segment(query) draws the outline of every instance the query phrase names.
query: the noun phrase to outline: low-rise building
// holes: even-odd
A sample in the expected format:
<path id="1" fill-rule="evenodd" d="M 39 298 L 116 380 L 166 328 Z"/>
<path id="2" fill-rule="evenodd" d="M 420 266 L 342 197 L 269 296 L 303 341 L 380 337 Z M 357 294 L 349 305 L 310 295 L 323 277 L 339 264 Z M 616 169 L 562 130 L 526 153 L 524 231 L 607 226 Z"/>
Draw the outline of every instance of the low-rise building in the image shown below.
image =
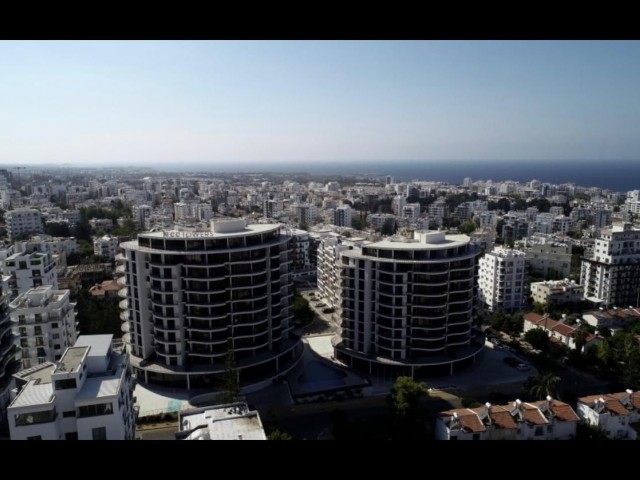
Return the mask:
<path id="1" fill-rule="evenodd" d="M 3 268 L 3 273 L 11 277 L 9 283 L 14 298 L 20 294 L 24 293 L 33 288 L 48 285 L 52 286 L 54 289 L 58 289 L 58 285 L 56 267 L 56 263 L 50 253 L 33 252 L 31 253 L 16 253 L 5 260 Z"/>
<path id="2" fill-rule="evenodd" d="M 119 242 L 118 238 L 106 235 L 101 237 L 94 239 L 93 246 L 94 244 L 94 254 L 106 258 L 104 259 L 113 260 L 115 257 Z"/>
<path id="3" fill-rule="evenodd" d="M 599 329 L 604 328 L 608 328 L 613 331 L 622 329 L 628 324 L 636 322 L 640 322 L 640 308 L 631 306 L 627 308 L 618 308 L 593 310 L 583 313 L 582 317 L 585 322 Z"/>
<path id="4" fill-rule="evenodd" d="M 517 400 L 506 405 L 494 406 L 488 403 L 483 406 L 475 408 L 463 408 L 444 411 L 438 414 L 436 422 L 435 436 L 436 440 L 569 440 L 575 438 L 579 418 L 571 406 L 548 396 L 546 400 L 534 402 L 524 402 Z"/>
<path id="5" fill-rule="evenodd" d="M 3 215 L 6 223 L 8 237 L 13 240 L 22 235 L 33 233 L 43 233 L 44 229 L 42 219 L 42 215 L 37 209 L 23 208 L 19 208 L 14 210 L 8 211 Z"/>
<path id="6" fill-rule="evenodd" d="M 583 421 L 590 425 L 599 429 L 607 438 L 618 440 L 626 439 L 635 440 L 639 438 L 640 426 L 640 392 L 634 392 L 630 389 L 623 392 L 598 395 L 592 395 L 578 398 L 577 405 L 578 414 Z"/>
<path id="7" fill-rule="evenodd" d="M 576 349 L 576 334 L 582 331 L 577 328 L 555 320 L 545 314 L 544 316 L 529 311 L 524 317 L 524 325 L 523 332 L 525 333 L 532 329 L 542 329 L 549 336 L 550 340 L 567 347 L 571 349 Z M 599 336 L 585 332 L 584 337 L 584 343 L 582 349 L 594 346 L 602 340 Z"/>
<path id="8" fill-rule="evenodd" d="M 267 440 L 265 432 L 258 411 L 249 409 L 245 402 L 185 410 L 179 413 L 179 430 L 176 434 L 176 439 L 185 440 Z"/>
<path id="9" fill-rule="evenodd" d="M 18 372 L 15 376 L 18 387 L 12 392 L 13 398 L 7 410 L 11 440 L 134 440 L 137 411 L 134 406 L 133 383 L 130 371 L 128 354 L 118 348 L 114 348 L 112 335 L 79 336 L 74 347 L 68 348 L 58 363 L 48 362 Z"/>
<path id="10" fill-rule="evenodd" d="M 584 287 L 576 283 L 572 280 L 566 280 L 536 282 L 530 283 L 530 288 L 533 301 L 550 306 L 569 305 L 576 305 L 583 301 Z"/>

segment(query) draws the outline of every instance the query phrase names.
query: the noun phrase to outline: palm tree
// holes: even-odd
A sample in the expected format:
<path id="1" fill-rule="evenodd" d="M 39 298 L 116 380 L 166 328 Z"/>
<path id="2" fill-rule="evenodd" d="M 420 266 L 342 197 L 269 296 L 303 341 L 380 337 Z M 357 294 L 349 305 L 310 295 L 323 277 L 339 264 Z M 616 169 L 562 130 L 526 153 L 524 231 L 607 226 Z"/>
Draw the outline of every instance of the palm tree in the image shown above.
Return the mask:
<path id="1" fill-rule="evenodd" d="M 530 393 L 536 397 L 541 399 L 547 397 L 545 396 L 557 397 L 557 386 L 560 381 L 560 377 L 556 376 L 553 372 L 539 373 L 534 379 L 530 388 Z"/>

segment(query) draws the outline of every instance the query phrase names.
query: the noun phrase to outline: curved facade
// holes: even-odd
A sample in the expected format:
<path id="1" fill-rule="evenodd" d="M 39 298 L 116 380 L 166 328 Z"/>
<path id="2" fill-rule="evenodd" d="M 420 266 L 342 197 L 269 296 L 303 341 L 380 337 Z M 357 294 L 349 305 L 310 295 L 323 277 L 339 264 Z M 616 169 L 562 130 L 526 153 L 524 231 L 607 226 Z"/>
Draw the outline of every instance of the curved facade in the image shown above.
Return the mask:
<path id="1" fill-rule="evenodd" d="M 422 376 L 450 374 L 473 363 L 484 343 L 472 338 L 471 332 L 475 294 L 476 261 L 477 251 L 466 235 L 446 235 L 441 232 L 418 231 L 413 240 L 399 241 L 386 240 L 343 251 L 339 259 L 341 274 L 340 284 L 341 302 L 339 311 L 341 319 L 341 332 L 334 343 L 336 357 L 350 366 L 373 374 Z"/>
<path id="2" fill-rule="evenodd" d="M 282 233 L 279 224 L 245 225 L 244 219 L 212 222 L 210 231 L 165 231 L 140 234 L 138 240 L 120 244 L 125 253 L 116 259 L 124 264 L 119 281 L 124 288 L 120 291 L 124 338 L 129 347 L 134 372 L 139 379 L 146 382 L 186 388 L 201 388 L 215 385 L 218 377 L 224 372 L 224 361 L 229 351 L 233 351 L 242 384 L 250 383 L 274 377 L 293 364 L 301 352 L 301 341 L 290 333 L 293 327 L 291 266 L 292 258 L 291 237 Z"/>

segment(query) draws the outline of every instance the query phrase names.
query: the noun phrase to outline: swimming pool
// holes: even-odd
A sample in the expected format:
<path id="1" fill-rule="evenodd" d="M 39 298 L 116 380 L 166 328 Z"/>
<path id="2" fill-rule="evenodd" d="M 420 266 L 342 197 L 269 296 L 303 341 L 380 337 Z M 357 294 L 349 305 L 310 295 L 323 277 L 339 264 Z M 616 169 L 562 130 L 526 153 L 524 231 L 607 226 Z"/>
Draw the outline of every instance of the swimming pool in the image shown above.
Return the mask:
<path id="1" fill-rule="evenodd" d="M 305 371 L 298 377 L 298 381 L 306 387 L 305 389 L 312 391 L 338 387 L 346 385 L 345 379 L 347 375 L 345 372 L 331 367 L 319 361 L 314 360 L 308 363 L 305 367 Z"/>

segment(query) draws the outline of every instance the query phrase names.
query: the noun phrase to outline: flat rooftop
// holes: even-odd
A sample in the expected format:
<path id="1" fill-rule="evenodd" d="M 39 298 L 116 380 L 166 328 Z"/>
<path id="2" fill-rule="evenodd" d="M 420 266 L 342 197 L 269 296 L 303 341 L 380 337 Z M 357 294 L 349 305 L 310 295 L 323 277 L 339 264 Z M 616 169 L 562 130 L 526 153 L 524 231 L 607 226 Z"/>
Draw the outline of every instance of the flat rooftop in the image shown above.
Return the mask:
<path id="1" fill-rule="evenodd" d="M 14 377 L 26 381 L 33 380 L 37 380 L 41 383 L 51 383 L 51 374 L 56 370 L 56 365 L 52 362 L 46 362 L 41 364 L 36 365 L 27 369 L 22 370 L 13 375 Z"/>
<path id="2" fill-rule="evenodd" d="M 10 407 L 16 407 L 14 408 L 33 406 L 51 404 L 54 398 L 53 389 L 53 385 L 50 383 L 44 383 L 40 384 L 37 380 L 30 380 L 28 384 L 24 387 L 10 405 Z"/>
<path id="3" fill-rule="evenodd" d="M 80 335 L 75 343 L 75 347 L 90 347 L 88 356 L 93 357 L 97 356 L 101 357 L 105 357 L 108 353 L 112 343 L 113 338 L 113 334 L 105 334 L 101 335 Z"/>
<path id="4" fill-rule="evenodd" d="M 187 412 L 181 415 L 181 431 L 191 430 L 199 426 L 207 426 L 198 429 L 191 433 L 186 439 L 191 440 L 267 440 L 259 415 L 257 411 L 249 411 L 245 403 L 224 406 L 198 409 L 191 413 Z"/>
<path id="5" fill-rule="evenodd" d="M 87 346 L 75 346 L 68 348 L 61 358 L 57 367 L 53 373 L 70 373 L 77 372 L 83 360 L 91 349 Z"/>
<path id="6" fill-rule="evenodd" d="M 92 399 L 116 396 L 118 393 L 120 382 L 120 377 L 90 377 L 85 380 L 82 389 L 77 393 L 76 400 Z"/>

